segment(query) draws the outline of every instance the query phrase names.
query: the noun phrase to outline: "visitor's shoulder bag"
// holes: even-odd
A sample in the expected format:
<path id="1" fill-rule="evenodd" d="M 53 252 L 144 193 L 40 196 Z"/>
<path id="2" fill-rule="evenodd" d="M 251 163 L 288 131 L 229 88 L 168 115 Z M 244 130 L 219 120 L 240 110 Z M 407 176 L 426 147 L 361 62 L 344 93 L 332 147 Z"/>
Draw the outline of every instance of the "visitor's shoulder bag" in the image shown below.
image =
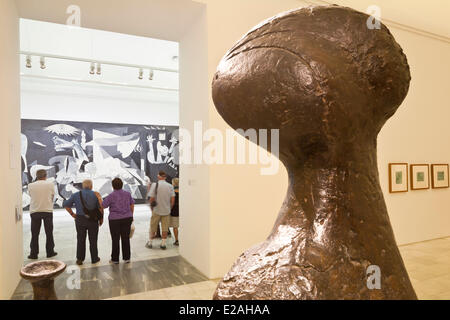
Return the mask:
<path id="1" fill-rule="evenodd" d="M 80 191 L 80 198 L 83 208 L 84 213 L 92 220 L 97 221 L 101 220 L 103 217 L 103 215 L 98 207 L 94 209 L 90 210 L 87 208 L 82 195 L 82 191 Z"/>
<path id="2" fill-rule="evenodd" d="M 150 203 L 150 206 L 152 210 L 157 206 L 157 202 L 156 201 L 157 197 L 157 193 L 159 182 L 159 180 L 156 184 L 155 191 L 155 197 L 154 195 L 155 200 Z"/>

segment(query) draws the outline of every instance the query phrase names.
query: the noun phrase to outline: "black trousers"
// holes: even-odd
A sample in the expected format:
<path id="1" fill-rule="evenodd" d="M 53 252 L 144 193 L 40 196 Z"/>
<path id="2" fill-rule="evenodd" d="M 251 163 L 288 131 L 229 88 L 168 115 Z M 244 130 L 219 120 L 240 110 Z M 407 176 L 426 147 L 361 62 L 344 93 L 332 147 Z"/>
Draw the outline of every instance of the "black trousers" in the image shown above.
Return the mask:
<path id="1" fill-rule="evenodd" d="M 76 256 L 77 260 L 84 261 L 86 253 L 86 235 L 88 235 L 89 239 L 90 253 L 92 262 L 98 260 L 98 246 L 97 248 L 99 226 L 98 222 L 92 220 L 85 216 L 77 215 L 75 220 L 77 235 L 77 251 Z"/>
<path id="2" fill-rule="evenodd" d="M 39 237 L 42 221 L 44 221 L 44 227 L 46 235 L 46 249 L 47 255 L 53 254 L 54 250 L 53 226 L 53 213 L 43 212 L 35 212 L 30 214 L 31 220 L 31 233 L 32 235 L 30 245 L 30 256 L 37 256 L 39 252 Z"/>
<path id="3" fill-rule="evenodd" d="M 130 246 L 130 236 L 131 226 L 133 219 L 131 218 L 124 218 L 126 219 L 109 220 L 109 224 L 110 232 L 112 240 L 112 248 L 111 261 L 119 261 L 120 249 L 120 241 L 122 248 L 122 254 L 123 260 L 130 260 L 131 253 Z"/>

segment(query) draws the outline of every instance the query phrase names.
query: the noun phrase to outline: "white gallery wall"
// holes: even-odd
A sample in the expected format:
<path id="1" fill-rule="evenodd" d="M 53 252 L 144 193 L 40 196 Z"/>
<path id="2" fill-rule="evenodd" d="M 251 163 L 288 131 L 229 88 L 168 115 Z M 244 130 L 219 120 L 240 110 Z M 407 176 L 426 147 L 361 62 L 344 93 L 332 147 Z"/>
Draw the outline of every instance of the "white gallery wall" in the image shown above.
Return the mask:
<path id="1" fill-rule="evenodd" d="M 169 125 L 179 125 L 178 72 L 164 72 L 155 70 L 153 80 L 149 80 L 149 70 L 144 69 L 143 80 L 138 79 L 139 69 L 105 65 L 101 65 L 101 75 L 90 75 L 90 62 L 84 62 L 46 58 L 46 69 L 40 69 L 39 56 L 32 56 L 32 68 L 25 68 L 26 55 L 21 54 L 21 118 L 32 119 L 61 120 L 118 123 Z M 174 42 L 83 28 L 76 28 L 65 25 L 24 19 L 20 19 L 20 43 L 22 52 L 31 52 L 99 61 L 109 61 L 117 63 L 150 66 L 178 71 L 178 43 Z M 88 82 L 57 80 L 61 78 L 132 85 L 141 87 L 113 86 Z M 173 89 L 163 90 L 140 88 L 143 86 Z M 40 77 L 52 77 L 47 79 Z"/>
<path id="2" fill-rule="evenodd" d="M 403 48 L 411 68 L 412 81 L 408 95 L 403 104 L 394 116 L 387 123 L 380 133 L 378 140 L 378 164 L 380 175 L 380 179 L 393 229 L 398 243 L 403 244 L 450 236 L 450 189 L 432 189 L 430 180 L 430 189 L 413 191 L 409 185 L 409 192 L 390 194 L 388 180 L 388 163 L 403 162 L 411 164 L 433 164 L 450 163 L 450 127 L 449 123 L 450 115 L 450 77 L 448 73 L 450 69 L 450 43 L 437 40 L 394 28 L 391 28 L 393 35 Z"/>
<path id="3" fill-rule="evenodd" d="M 336 0 L 332 2 L 365 12 L 370 5 L 377 5 L 381 10 L 381 18 L 387 25 L 407 56 L 412 78 L 409 92 L 405 100 L 394 116 L 386 124 L 378 136 L 378 164 L 381 185 L 398 245 L 450 236 L 450 189 L 431 189 L 431 180 L 429 190 L 410 190 L 406 193 L 389 194 L 388 171 L 388 163 L 429 164 L 450 163 L 450 150 L 447 146 L 450 139 L 450 129 L 448 122 L 450 115 L 450 78 L 448 74 L 450 70 L 450 25 L 447 21 L 450 14 L 450 2 L 445 0 L 434 0 L 424 5 L 423 1 L 355 0 Z M 328 4 L 330 1 L 312 0 L 303 2 L 313 4 Z"/>
<path id="4" fill-rule="evenodd" d="M 403 194 L 388 194 L 388 162 L 429 163 L 450 163 L 450 149 L 446 147 L 450 138 L 449 116 L 450 56 L 450 44 L 428 36 L 390 26 L 392 32 L 408 57 L 412 75 L 411 89 L 407 98 L 394 117 L 385 125 L 378 139 L 378 163 L 381 185 L 398 245 L 442 237 L 450 235 L 450 189 L 418 191 L 413 191 Z M 266 238 L 272 227 L 287 191 L 287 175 L 284 167 L 276 176 L 260 176 L 260 165 L 249 165 L 231 166 L 215 165 L 210 167 L 210 247 L 210 277 L 222 277 L 242 252 Z M 218 2 L 205 0 L 207 13 L 209 79 L 211 80 L 221 58 L 245 32 L 261 21 L 282 11 L 312 4 L 300 1 L 236 1 Z M 408 1 L 408 14 L 398 23 L 415 27 L 416 17 L 420 28 L 429 27 L 432 32 L 447 35 L 447 26 L 442 11 L 450 13 L 450 2 L 434 1 L 428 3 L 426 10 L 422 10 L 423 1 Z M 374 1 L 384 9 L 382 18 L 391 19 L 402 16 L 406 7 L 403 1 L 383 1 Z M 209 126 L 223 130 L 229 127 L 218 114 L 211 100 Z M 364 7 L 356 1 L 345 1 L 345 5 L 364 11 L 371 2 Z M 436 23 L 434 14 L 443 18 L 440 23 Z"/>
<path id="5" fill-rule="evenodd" d="M 1 205 L 0 214 L 0 299 L 9 299 L 16 287 L 20 279 L 19 272 L 23 262 L 22 249 L 22 222 L 15 219 L 15 210 L 18 209 L 18 213 L 21 214 L 20 148 L 20 126 L 19 73 L 19 62 L 17 54 L 19 47 L 19 36 L 18 13 L 13 0 L 1 0 L 0 5 L 0 41 L 1 45 L 0 56 L 0 143 L 3 155 L 0 159 L 0 178 L 2 182 L 0 188 L 0 201 Z"/>
<path id="6" fill-rule="evenodd" d="M 166 125 L 179 125 L 179 114 L 178 95 L 167 94 L 156 91 L 148 92 L 142 89 L 122 88 L 88 84 L 75 84 L 51 80 L 21 79 L 21 118 L 28 119 L 61 120 L 94 122 Z"/>
<path id="7" fill-rule="evenodd" d="M 133 5 L 126 1 L 78 0 L 83 13 L 82 24 L 86 27 L 180 41 L 180 70 L 195 71 L 194 75 L 181 76 L 180 97 L 181 113 L 180 126 L 190 128 L 194 120 L 204 120 L 207 126 L 224 130 L 229 128 L 216 111 L 211 98 L 211 82 L 218 63 L 227 50 L 247 31 L 261 21 L 283 11 L 307 5 L 306 1 L 290 0 L 230 0 L 226 1 L 206 0 L 195 1 L 183 0 L 164 1 L 135 0 Z M 448 43 L 397 28 L 389 27 L 406 53 L 411 67 L 413 79 L 408 97 L 395 116 L 386 124 L 379 137 L 379 156 L 378 161 L 381 183 L 397 241 L 401 244 L 450 235 L 450 222 L 448 218 L 450 209 L 449 190 L 410 191 L 404 194 L 390 195 L 387 190 L 387 162 L 429 163 L 434 162 L 450 163 L 450 150 L 445 146 L 450 137 L 450 127 L 444 125 L 448 118 L 449 100 L 448 86 L 449 54 Z M 287 187 L 287 176 L 283 166 L 276 176 L 260 176 L 260 165 L 219 166 L 215 165 L 206 168 L 202 166 L 181 166 L 181 174 L 188 172 L 180 190 L 194 197 L 183 202 L 181 215 L 195 217 L 197 222 L 185 226 L 181 234 L 182 243 L 181 254 L 210 278 L 222 277 L 241 253 L 253 245 L 264 240 L 269 233 L 285 195 Z M 383 17 L 393 20 L 404 19 L 398 23 L 445 34 L 448 24 L 445 19 L 435 19 L 435 17 L 448 17 L 450 2 L 437 0 L 428 1 L 425 8 L 422 0 L 408 1 L 407 8 L 404 1 L 392 1 L 384 0 L 370 1 L 348 0 L 344 4 L 364 11 L 367 1 L 378 3 L 383 9 Z M 39 19 L 62 23 L 67 19 L 65 10 L 72 0 L 17 0 L 22 17 Z M 201 49 L 184 42 L 193 40 L 200 41 Z M 154 15 L 156 19 L 148 19 L 148 13 Z M 204 11 L 204 15 L 197 15 L 199 10 Z M 184 239 L 182 233 L 191 233 Z M 106 11 L 100 9 L 106 6 L 110 8 Z M 158 20 L 157 15 L 166 17 Z M 339 4 L 345 1 L 333 0 Z M 205 59 L 208 66 L 202 66 Z"/>

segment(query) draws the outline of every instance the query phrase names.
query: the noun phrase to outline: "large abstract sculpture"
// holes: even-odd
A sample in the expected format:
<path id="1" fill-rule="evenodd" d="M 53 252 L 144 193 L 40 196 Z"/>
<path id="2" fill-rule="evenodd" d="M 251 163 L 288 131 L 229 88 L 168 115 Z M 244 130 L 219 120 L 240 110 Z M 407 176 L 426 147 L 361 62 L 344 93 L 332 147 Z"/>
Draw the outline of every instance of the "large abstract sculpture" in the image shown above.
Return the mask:
<path id="1" fill-rule="evenodd" d="M 280 129 L 280 159 L 287 168 L 289 179 L 288 193 L 272 231 L 267 240 L 253 247 L 241 255 L 219 285 L 214 295 L 214 299 L 417 299 L 396 244 L 379 182 L 376 147 L 377 135 L 384 124 L 395 112 L 407 94 L 411 77 L 405 55 L 387 28 L 369 29 L 366 23 L 369 16 L 351 9 L 337 6 L 304 8 L 279 15 L 265 22 L 245 35 L 222 59 L 213 82 L 213 100 L 218 111 L 232 128 Z M 367 268 L 379 269 L 381 288 L 368 286 Z"/>

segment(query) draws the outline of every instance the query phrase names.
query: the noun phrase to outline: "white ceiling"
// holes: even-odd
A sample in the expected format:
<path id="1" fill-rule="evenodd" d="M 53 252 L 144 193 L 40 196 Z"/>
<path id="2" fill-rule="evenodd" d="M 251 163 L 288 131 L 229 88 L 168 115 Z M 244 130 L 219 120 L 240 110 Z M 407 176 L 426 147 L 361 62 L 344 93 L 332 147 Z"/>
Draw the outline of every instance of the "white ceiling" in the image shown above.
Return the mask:
<path id="1" fill-rule="evenodd" d="M 450 0 L 429 0 L 425 1 L 421 0 L 336 0 L 302 0 L 300 1 L 316 4 L 336 4 L 351 7 L 364 13 L 368 7 L 374 5 L 378 6 L 381 10 L 381 20 L 386 19 L 415 29 L 419 29 L 428 32 L 448 38 L 450 38 Z"/>
<path id="2" fill-rule="evenodd" d="M 97 60 L 109 60 L 123 63 L 147 65 L 164 68 L 174 69 L 178 69 L 178 62 L 171 58 L 178 55 L 178 43 L 176 42 L 103 31 L 85 28 L 72 27 L 64 24 L 58 24 L 24 19 L 20 19 L 20 44 L 21 50 L 28 51 L 34 51 Z"/>
<path id="3" fill-rule="evenodd" d="M 69 6 L 75 4 L 81 8 L 81 26 L 89 28 L 118 32 L 160 39 L 175 41 L 180 41 L 187 29 L 203 10 L 204 4 L 189 0 L 67 0 L 15 0 L 21 18 L 31 19 L 65 24 L 69 16 L 66 12 Z"/>
<path id="4" fill-rule="evenodd" d="M 68 17 L 67 8 L 76 3 L 81 9 L 81 27 L 152 38 L 174 41 L 180 41 L 193 22 L 204 11 L 204 4 L 189 0 L 136 0 L 130 1 L 116 0 L 16 0 L 16 4 L 20 18 L 50 22 L 65 25 Z M 93 56 L 105 59 L 109 58 L 120 61 L 132 61 L 136 63 L 144 60 L 152 65 L 148 60 L 150 55 L 147 49 L 147 56 L 142 57 L 142 50 L 128 50 L 128 44 L 113 47 L 109 52 L 106 47 L 97 46 L 91 53 L 86 44 L 81 48 L 74 48 L 71 42 L 66 42 L 64 52 L 70 52 L 70 55 Z M 58 67 L 59 62 L 48 59 L 48 65 L 46 71 L 36 68 L 24 70 L 22 61 L 22 71 L 37 75 L 45 74 L 50 75 L 56 70 L 61 74 L 69 75 L 71 74 L 78 78 L 99 80 L 97 76 L 91 76 L 86 70 L 86 66 L 71 67 L 69 72 L 63 71 L 70 65 L 66 63 Z M 145 83 L 137 79 L 137 71 L 135 70 L 128 74 L 120 73 L 118 78 L 110 71 L 108 66 L 102 66 L 102 79 L 124 82 L 141 85 Z M 160 75 L 156 74 L 152 85 L 168 83 L 172 83 L 178 88 L 178 74 L 176 84 L 172 74 Z M 158 94 L 173 101 L 178 101 L 178 92 L 167 92 L 159 91 Z M 62 49 L 54 39 L 47 39 L 46 42 L 54 53 Z M 162 66 L 172 63 L 166 60 L 172 57 L 172 52 L 160 59 L 152 59 Z M 33 81 L 22 81 L 23 89 L 32 90 L 31 85 Z M 118 91 L 123 89 L 114 88 L 111 92 L 112 96 Z M 42 46 L 35 41 L 34 46 L 43 50 Z M 33 65 L 38 65 L 38 58 L 34 58 Z M 148 72 L 143 76 L 148 77 Z M 82 31 L 78 36 L 82 37 Z M 28 45 L 24 41 L 24 46 Z M 66 85 L 62 87 L 71 87 Z"/>
<path id="5" fill-rule="evenodd" d="M 95 61 L 109 61 L 119 63 L 150 66 L 178 70 L 178 60 L 172 58 L 178 56 L 178 42 L 168 41 L 83 28 L 76 28 L 65 25 L 31 20 L 21 19 L 20 24 L 20 43 L 21 51 L 33 52 L 54 55 L 67 56 Z M 153 80 L 149 80 L 149 70 L 144 70 L 144 79 L 138 80 L 139 69 L 126 67 L 102 65 L 102 75 L 90 75 L 90 62 L 84 62 L 46 58 L 46 69 L 42 70 L 39 65 L 39 56 L 32 57 L 32 68 L 25 68 L 25 56 L 22 55 L 21 72 L 27 75 L 60 77 L 96 81 L 123 83 L 134 85 L 164 87 L 178 89 L 178 73 L 155 70 Z"/>

